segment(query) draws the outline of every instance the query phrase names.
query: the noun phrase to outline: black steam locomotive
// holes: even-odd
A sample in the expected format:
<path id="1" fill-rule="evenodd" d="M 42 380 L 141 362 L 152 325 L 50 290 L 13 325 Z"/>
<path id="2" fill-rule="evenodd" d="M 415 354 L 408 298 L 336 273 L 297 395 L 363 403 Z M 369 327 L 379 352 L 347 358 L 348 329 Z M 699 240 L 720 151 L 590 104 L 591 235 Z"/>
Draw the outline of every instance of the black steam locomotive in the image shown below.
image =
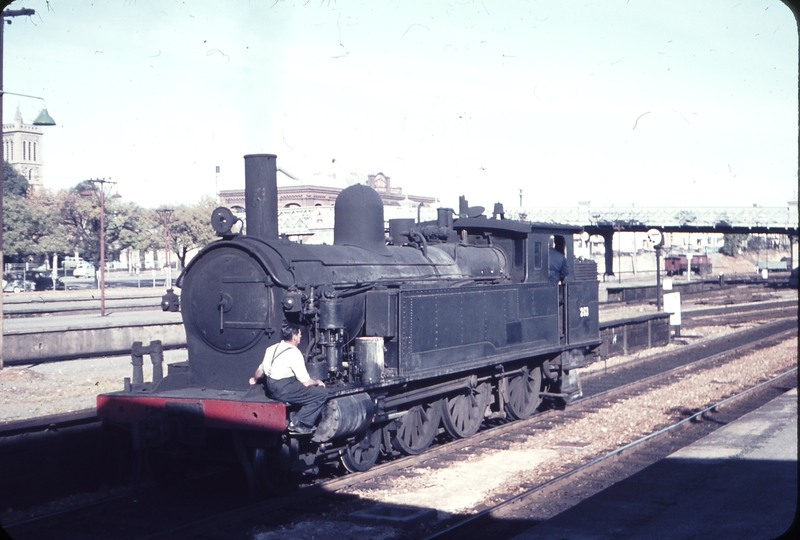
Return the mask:
<path id="1" fill-rule="evenodd" d="M 152 352 L 154 382 L 142 382 L 141 357 L 148 349 L 134 350 L 134 379 L 120 392 L 98 396 L 98 415 L 104 422 L 129 429 L 136 449 L 169 452 L 186 447 L 204 448 L 211 439 L 231 441 L 253 489 L 286 471 L 312 471 L 321 464 L 338 460 L 350 471 L 367 470 L 383 452 L 413 454 L 424 451 L 442 429 L 452 437 L 470 437 L 486 419 L 525 419 L 542 406 L 543 400 L 567 402 L 581 392 L 576 370 L 595 360 L 598 344 L 598 286 L 595 262 L 574 258 L 572 238 L 578 227 L 507 220 L 499 203 L 490 218 L 461 198 L 459 210 L 439 209 L 437 221 L 416 223 L 411 219 L 390 220 L 386 235 L 381 196 L 363 184 L 344 189 L 335 202 L 334 245 L 300 245 L 278 234 L 276 167 L 275 155 L 249 155 L 245 157 L 246 205 L 246 235 L 236 233 L 237 219 L 225 208 L 216 209 L 211 221 L 221 239 L 204 248 L 187 266 L 176 283 L 181 289 L 180 306 L 187 336 L 188 360 L 168 366 L 168 374 L 162 378 L 158 354 Z M 311 376 L 326 381 L 330 394 L 314 436 L 293 437 L 285 429 L 294 407 L 268 398 L 262 386 L 247 383 L 268 346 L 278 341 L 284 320 L 303 326 L 301 347 Z M 563 284 L 549 281 L 549 244 L 557 236 L 564 237 L 570 274 Z M 164 297 L 163 308 L 177 309 L 178 298 L 171 291 Z"/>

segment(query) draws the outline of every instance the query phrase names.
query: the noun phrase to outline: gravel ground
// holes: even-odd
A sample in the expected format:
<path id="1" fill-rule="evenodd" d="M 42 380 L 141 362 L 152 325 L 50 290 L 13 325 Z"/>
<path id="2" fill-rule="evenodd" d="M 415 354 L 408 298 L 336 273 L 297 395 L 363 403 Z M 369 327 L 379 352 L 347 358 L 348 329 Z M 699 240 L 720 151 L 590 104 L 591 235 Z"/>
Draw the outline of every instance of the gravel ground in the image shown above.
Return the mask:
<path id="1" fill-rule="evenodd" d="M 95 399 L 98 394 L 122 390 L 124 377 L 132 377 L 131 356 L 120 356 L 36 364 L 25 366 L 9 366 L 0 370 L 0 422 L 6 422 L 33 418 L 96 407 Z M 187 359 L 185 350 L 164 351 L 165 363 L 173 363 Z M 152 379 L 152 365 L 146 355 L 143 368 L 145 381 Z"/>

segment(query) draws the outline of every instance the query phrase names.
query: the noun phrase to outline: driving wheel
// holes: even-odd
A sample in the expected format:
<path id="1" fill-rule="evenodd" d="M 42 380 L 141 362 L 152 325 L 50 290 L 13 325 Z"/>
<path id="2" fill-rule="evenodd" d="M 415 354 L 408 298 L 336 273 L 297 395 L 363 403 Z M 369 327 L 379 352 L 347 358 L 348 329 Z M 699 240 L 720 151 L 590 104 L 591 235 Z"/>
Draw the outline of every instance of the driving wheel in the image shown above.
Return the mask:
<path id="1" fill-rule="evenodd" d="M 542 385 L 542 375 L 540 366 L 533 367 L 532 369 L 526 366 L 521 370 L 521 373 L 511 378 L 508 384 L 508 399 L 505 405 L 506 412 L 514 419 L 523 419 L 532 415 L 541 403 L 542 399 L 540 392 Z"/>
<path id="2" fill-rule="evenodd" d="M 341 456 L 342 463 L 347 470 L 351 472 L 362 472 L 367 470 L 373 466 L 380 454 L 381 438 L 381 430 L 372 431 L 368 429 L 361 439 L 347 447 L 343 452 Z"/>
<path id="3" fill-rule="evenodd" d="M 419 454 L 429 447 L 438 432 L 438 428 L 441 417 L 441 408 L 440 401 L 414 406 L 400 419 L 400 426 L 392 440 L 393 447 L 407 454 Z"/>
<path id="4" fill-rule="evenodd" d="M 490 388 L 488 383 L 483 383 L 474 388 L 470 388 L 467 392 L 442 400 L 443 409 L 442 414 L 443 425 L 448 434 L 455 438 L 463 438 L 471 436 L 478 431 L 483 420 L 486 408 L 489 402 Z"/>

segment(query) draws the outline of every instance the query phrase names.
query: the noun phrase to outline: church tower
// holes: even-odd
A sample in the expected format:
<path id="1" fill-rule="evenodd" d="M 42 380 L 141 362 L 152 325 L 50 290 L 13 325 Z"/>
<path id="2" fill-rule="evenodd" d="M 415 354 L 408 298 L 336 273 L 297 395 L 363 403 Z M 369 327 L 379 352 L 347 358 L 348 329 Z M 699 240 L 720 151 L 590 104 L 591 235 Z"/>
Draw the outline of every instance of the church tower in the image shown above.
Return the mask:
<path id="1" fill-rule="evenodd" d="M 3 124 L 3 158 L 13 166 L 15 170 L 24 176 L 28 181 L 32 192 L 43 186 L 43 158 L 42 127 L 23 123 L 21 112 L 17 109 L 13 124 Z"/>

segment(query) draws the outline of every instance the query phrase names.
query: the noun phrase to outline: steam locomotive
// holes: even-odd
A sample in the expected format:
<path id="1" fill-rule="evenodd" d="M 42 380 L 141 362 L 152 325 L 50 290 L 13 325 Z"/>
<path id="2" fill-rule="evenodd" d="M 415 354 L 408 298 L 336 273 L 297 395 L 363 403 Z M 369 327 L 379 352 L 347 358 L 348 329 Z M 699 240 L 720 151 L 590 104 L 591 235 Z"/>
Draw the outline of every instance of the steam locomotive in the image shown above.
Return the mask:
<path id="1" fill-rule="evenodd" d="M 163 454 L 208 448 L 213 440 L 231 442 L 253 491 L 279 483 L 278 479 L 339 460 L 350 471 L 366 471 L 383 454 L 422 453 L 442 431 L 454 438 L 472 436 L 486 419 L 525 419 L 548 402 L 566 404 L 581 392 L 576 370 L 596 360 L 599 343 L 597 264 L 574 257 L 572 239 L 579 227 L 507 220 L 499 203 L 490 217 L 461 198 L 458 210 L 438 208 L 436 221 L 389 220 L 387 236 L 380 194 L 363 184 L 343 189 L 335 203 L 334 245 L 305 245 L 285 239 L 278 233 L 276 155 L 245 155 L 246 234 L 237 233 L 240 223 L 226 207 L 215 210 L 211 222 L 220 238 L 200 251 L 179 276 L 180 298 L 169 290 L 161 307 L 181 311 L 187 338 L 188 360 L 170 365 L 164 377 L 158 342 L 133 345 L 134 374 L 121 391 L 97 397 L 98 416 L 105 424 L 128 429 L 136 450 Z M 325 380 L 330 394 L 313 436 L 294 436 L 286 431 L 295 406 L 268 398 L 262 386 L 248 384 L 267 347 L 278 341 L 284 320 L 303 327 L 301 348 L 311 377 Z M 563 283 L 549 281 L 549 243 L 557 236 L 564 237 L 570 274 Z M 142 381 L 142 357 L 149 352 L 154 365 L 153 382 Z"/>

